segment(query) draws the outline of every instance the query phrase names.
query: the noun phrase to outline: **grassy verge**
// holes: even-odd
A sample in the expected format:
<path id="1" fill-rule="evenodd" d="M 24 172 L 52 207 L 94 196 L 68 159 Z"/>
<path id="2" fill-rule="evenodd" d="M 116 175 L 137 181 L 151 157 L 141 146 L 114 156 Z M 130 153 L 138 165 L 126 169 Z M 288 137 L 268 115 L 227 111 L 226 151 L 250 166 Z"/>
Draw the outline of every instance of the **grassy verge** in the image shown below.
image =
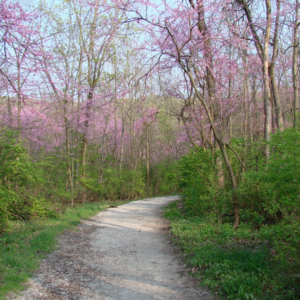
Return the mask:
<path id="1" fill-rule="evenodd" d="M 67 229 L 71 229 L 80 223 L 81 219 L 88 218 L 96 214 L 100 211 L 107 208 L 111 205 L 119 205 L 127 203 L 128 201 L 118 202 L 89 203 L 78 205 L 73 208 L 67 208 L 60 217 L 53 219 L 44 219 L 28 222 L 14 222 L 10 224 L 10 230 L 0 236 L 0 299 L 3 299 L 8 292 L 21 290 L 24 287 L 20 284 L 27 281 L 33 271 L 37 269 L 40 260 L 49 252 L 55 250 L 56 240 L 56 236 Z"/>
<path id="2" fill-rule="evenodd" d="M 300 299 L 300 238 L 299 221 L 270 226 L 265 226 L 258 231 L 253 229 L 245 224 L 240 226 L 237 231 L 233 230 L 231 224 L 226 223 L 218 224 L 206 218 L 194 217 L 185 217 L 177 202 L 170 205 L 166 210 L 165 216 L 171 221 L 171 231 L 179 245 L 183 248 L 187 263 L 193 268 L 195 275 L 201 276 L 203 284 L 210 288 L 223 299 L 286 299 Z"/>

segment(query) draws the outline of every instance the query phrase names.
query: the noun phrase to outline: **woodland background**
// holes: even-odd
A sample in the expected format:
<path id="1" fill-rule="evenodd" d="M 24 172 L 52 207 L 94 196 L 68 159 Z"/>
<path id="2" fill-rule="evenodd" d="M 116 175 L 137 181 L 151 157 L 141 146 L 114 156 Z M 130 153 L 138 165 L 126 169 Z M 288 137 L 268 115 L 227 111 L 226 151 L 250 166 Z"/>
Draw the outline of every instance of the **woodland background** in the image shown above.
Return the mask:
<path id="1" fill-rule="evenodd" d="M 298 299 L 300 291 L 299 257 L 300 239 L 299 223 L 300 149 L 299 112 L 299 0 L 264 0 L 132 1 L 72 0 L 34 3 L 1 1 L 0 6 L 0 232 L 5 233 L 17 223 L 44 218 L 56 218 L 66 207 L 81 203 L 105 200 L 130 199 L 179 193 L 183 195 L 183 203 L 170 216 L 179 222 L 174 230 L 179 236 L 193 226 L 196 235 L 201 235 L 200 225 L 204 219 L 211 229 L 206 240 L 195 242 L 189 252 L 196 254 L 195 245 L 204 245 L 208 240 L 223 251 L 248 251 L 261 254 L 263 259 L 278 267 L 276 281 L 259 263 L 257 268 L 244 270 L 256 282 L 250 291 L 235 290 L 234 277 L 228 270 L 234 270 L 228 257 L 220 259 L 213 280 L 208 283 L 212 288 L 221 288 L 224 294 L 243 299 L 275 299 Z M 213 262 L 193 261 L 197 270 L 212 269 Z M 233 286 L 224 288 L 225 272 Z M 262 289 L 259 295 L 258 281 Z"/>

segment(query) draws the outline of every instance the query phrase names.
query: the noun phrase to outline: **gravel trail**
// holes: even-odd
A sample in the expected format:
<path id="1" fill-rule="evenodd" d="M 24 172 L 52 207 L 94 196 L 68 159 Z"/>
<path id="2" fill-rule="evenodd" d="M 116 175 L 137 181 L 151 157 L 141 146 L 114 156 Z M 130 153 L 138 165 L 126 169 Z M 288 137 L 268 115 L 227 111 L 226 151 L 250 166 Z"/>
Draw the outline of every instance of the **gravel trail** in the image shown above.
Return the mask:
<path id="1" fill-rule="evenodd" d="M 84 220 L 78 228 L 78 231 L 67 231 L 59 237 L 59 247 L 42 262 L 40 267 L 29 282 L 26 290 L 18 296 L 10 299 L 26 299 L 30 300 L 39 299 L 104 299 L 121 300 L 180 299 L 184 300 L 195 299 L 211 299 L 210 293 L 198 288 L 194 280 L 187 274 L 188 270 L 174 253 L 174 248 L 167 238 L 168 230 L 168 223 L 162 216 L 162 207 L 179 198 L 178 196 L 170 196 L 140 200 L 124 205 L 107 209 L 89 220 Z"/>

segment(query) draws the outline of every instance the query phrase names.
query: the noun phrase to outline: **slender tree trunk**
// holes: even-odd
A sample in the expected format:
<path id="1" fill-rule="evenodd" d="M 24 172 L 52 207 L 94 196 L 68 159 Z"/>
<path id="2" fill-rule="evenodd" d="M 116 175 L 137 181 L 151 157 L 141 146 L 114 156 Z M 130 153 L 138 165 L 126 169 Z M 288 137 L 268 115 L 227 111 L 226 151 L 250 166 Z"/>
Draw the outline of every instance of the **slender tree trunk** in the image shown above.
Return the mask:
<path id="1" fill-rule="evenodd" d="M 105 119 L 105 127 L 103 137 L 103 143 L 101 149 L 101 162 L 100 177 L 101 183 L 103 180 L 103 176 L 104 160 L 104 154 L 105 148 L 107 137 L 107 132 L 106 134 L 108 124 L 109 122 L 109 116 L 106 116 Z"/>
<path id="2" fill-rule="evenodd" d="M 276 77 L 275 76 L 274 68 L 273 65 L 270 69 L 270 74 L 272 90 L 274 102 L 276 117 L 276 121 L 277 129 L 281 132 L 283 129 L 283 118 L 281 102 L 277 85 Z"/>
<path id="3" fill-rule="evenodd" d="M 86 174 L 86 155 L 88 144 L 88 134 L 90 115 L 91 109 L 93 96 L 93 92 L 94 88 L 92 87 L 91 86 L 87 99 L 86 113 L 85 117 L 86 119 L 84 123 L 85 129 L 82 140 L 82 144 L 81 163 L 82 170 L 81 177 L 82 178 L 84 179 Z"/>
<path id="4" fill-rule="evenodd" d="M 149 126 L 150 125 L 146 124 L 146 163 L 147 181 L 147 194 L 150 195 L 150 153 L 149 136 Z"/>
<path id="5" fill-rule="evenodd" d="M 252 83 L 251 87 L 252 91 L 252 96 L 254 103 L 255 114 L 254 117 L 254 131 L 253 135 L 256 141 L 257 140 L 259 139 L 259 133 L 260 131 L 258 127 L 259 127 L 259 119 L 258 106 L 257 101 L 258 103 L 257 96 L 256 86 L 256 82 L 255 78 L 252 78 Z"/>
<path id="6" fill-rule="evenodd" d="M 64 117 L 66 141 L 67 159 L 67 168 L 69 177 L 71 192 L 71 206 L 75 205 L 74 204 L 73 193 L 73 189 L 72 170 L 72 164 L 70 160 L 70 144 L 69 133 L 69 129 L 67 115 L 67 109 L 68 101 L 66 100 L 66 96 L 65 94 L 65 99 L 63 104 L 64 106 L 63 111 L 64 109 Z"/>
<path id="7" fill-rule="evenodd" d="M 19 139 L 21 138 L 21 131 L 22 127 L 21 120 L 21 108 L 22 104 L 21 93 L 21 68 L 19 63 L 17 63 L 18 72 L 17 79 L 17 123 Z"/>
<path id="8" fill-rule="evenodd" d="M 124 108 L 125 104 L 125 100 L 123 99 L 122 110 L 122 114 L 121 116 L 122 120 L 121 139 L 121 143 L 120 147 L 121 145 L 120 154 L 120 163 L 119 167 L 120 175 L 121 175 L 123 159 L 124 159 L 124 139 L 125 125 Z"/>
<path id="9" fill-rule="evenodd" d="M 216 158 L 215 164 L 216 164 L 217 173 L 219 188 L 224 189 L 225 185 L 225 182 L 223 168 L 223 164 L 222 157 L 220 157 L 219 154 Z M 220 149 L 219 144 L 216 139 L 215 142 L 215 150 L 216 150 Z"/>
<path id="10" fill-rule="evenodd" d="M 78 65 L 78 82 L 77 101 L 77 124 L 75 125 L 79 126 L 80 120 L 79 121 L 80 111 L 81 96 L 82 88 L 81 90 L 82 73 L 82 69 L 83 51 L 82 46 L 81 35 L 79 35 L 80 41 L 80 55 Z M 75 161 L 76 179 L 75 185 L 77 186 L 80 176 L 80 153 L 79 155 L 80 141 L 81 137 L 77 131 L 76 146 L 77 144 L 75 156 Z"/>
<path id="11" fill-rule="evenodd" d="M 271 106 L 270 102 L 271 96 L 269 85 L 269 76 L 268 72 L 269 68 L 269 64 L 268 53 L 270 40 L 271 22 L 271 5 L 270 0 L 265 0 L 267 12 L 267 24 L 265 34 L 263 54 L 263 71 L 264 93 L 264 100 L 265 122 L 265 130 L 264 135 L 266 143 L 270 140 L 271 126 Z M 269 159 L 270 154 L 270 150 L 268 145 L 266 145 L 265 150 L 266 159 Z"/>
<path id="12" fill-rule="evenodd" d="M 264 92 L 264 113 L 265 117 L 264 136 L 266 142 L 268 142 L 270 138 L 271 128 L 271 107 L 270 103 L 271 95 L 269 84 L 269 63 L 268 54 L 270 39 L 270 34 L 272 22 L 271 13 L 271 5 L 270 0 L 265 0 L 266 10 L 266 20 L 267 24 L 266 25 L 264 41 L 264 46 L 261 42 L 253 21 L 251 12 L 249 8 L 248 1 L 244 0 L 240 0 L 240 2 L 248 20 L 249 24 L 253 37 L 256 49 L 262 63 L 263 74 Z M 265 155 L 268 160 L 270 153 L 269 147 L 270 146 L 266 145 L 265 150 Z"/>
<path id="13" fill-rule="evenodd" d="M 295 12 L 296 16 L 295 19 L 294 28 L 293 55 L 293 79 L 294 99 L 294 127 L 296 128 L 298 125 L 298 118 L 299 120 L 298 113 L 299 106 L 298 93 L 298 53 L 299 45 L 298 28 L 299 8 L 299 0 L 296 0 Z"/>
<path id="14" fill-rule="evenodd" d="M 186 120 L 183 115 L 182 117 L 181 115 L 181 119 L 182 119 L 185 130 L 189 139 L 189 142 L 194 146 L 196 146 L 196 144 L 188 128 L 188 125 L 186 124 Z"/>
<path id="15" fill-rule="evenodd" d="M 197 85 L 191 73 L 187 70 L 184 71 L 188 74 L 192 84 L 195 89 L 196 94 L 198 98 L 204 107 L 210 124 L 214 134 L 214 136 L 218 143 L 223 156 L 224 161 L 229 173 L 232 185 L 233 190 L 235 190 L 237 186 L 237 185 L 234 173 L 231 164 L 230 164 L 226 149 L 226 145 L 224 141 L 222 140 L 218 130 L 216 128 L 214 124 L 214 122 L 208 106 L 204 99 L 202 98 L 200 93 L 198 89 L 197 90 Z"/>
<path id="16" fill-rule="evenodd" d="M 9 118 L 9 126 L 12 127 L 12 125 L 13 119 L 11 106 L 9 94 L 7 97 L 7 106 Z"/>
<path id="17" fill-rule="evenodd" d="M 229 75 L 228 92 L 228 97 L 230 103 L 231 101 L 230 102 L 231 97 L 232 83 L 231 72 L 231 68 L 230 71 Z M 232 117 L 230 114 L 229 119 L 229 139 L 231 140 L 233 135 L 232 130 Z M 230 59 L 231 57 L 231 46 L 230 48 Z"/>
<path id="18" fill-rule="evenodd" d="M 207 62 L 206 73 L 206 80 L 208 91 L 209 100 L 211 104 L 210 109 L 201 95 L 199 91 L 198 86 L 195 81 L 190 71 L 186 69 L 186 68 L 180 60 L 179 62 L 186 73 L 189 77 L 192 85 L 196 93 L 197 97 L 203 105 L 207 115 L 208 119 L 213 131 L 215 140 L 216 140 L 219 146 L 227 169 L 231 180 L 233 193 L 233 200 L 235 208 L 235 215 L 234 228 L 236 229 L 239 224 L 239 204 L 235 192 L 237 185 L 233 169 L 229 160 L 228 155 L 226 149 L 226 145 L 222 137 L 222 132 L 214 123 L 221 123 L 219 119 L 219 106 L 216 100 L 216 87 L 215 80 L 213 72 L 214 68 L 213 63 L 213 54 L 211 40 L 206 24 L 205 19 L 205 14 L 203 0 L 197 1 L 197 8 L 193 0 L 189 0 L 192 7 L 197 10 L 198 16 L 198 29 L 202 36 L 205 49 L 204 54 Z"/>
<path id="19" fill-rule="evenodd" d="M 245 50 L 243 50 L 243 65 L 244 75 L 243 82 L 243 86 L 244 110 L 245 115 L 244 116 L 244 123 L 243 130 L 243 132 L 245 140 L 247 135 L 248 119 L 248 94 L 249 90 L 248 89 L 248 85 L 247 64 L 247 51 Z"/>
<path id="20" fill-rule="evenodd" d="M 106 139 L 106 135 L 104 132 L 103 139 L 101 150 L 101 158 L 100 173 L 100 181 L 103 182 L 103 174 L 104 158 L 104 150 Z"/>
<path id="21" fill-rule="evenodd" d="M 114 123 L 115 127 L 114 146 L 113 153 L 116 159 L 116 168 L 117 166 L 117 138 L 118 134 L 117 121 L 117 92 L 116 94 L 117 88 L 116 75 L 117 71 L 116 62 L 114 64 Z"/>
<path id="22" fill-rule="evenodd" d="M 270 77 L 273 96 L 275 109 L 276 117 L 276 121 L 277 129 L 281 132 L 283 129 L 283 119 L 281 101 L 278 89 L 277 81 L 275 75 L 275 66 L 276 60 L 278 53 L 278 32 L 280 24 L 279 23 L 279 16 L 280 12 L 281 0 L 276 0 L 277 6 L 277 13 L 276 17 L 275 30 L 273 44 L 273 48 L 272 61 L 270 65 L 269 74 Z"/>

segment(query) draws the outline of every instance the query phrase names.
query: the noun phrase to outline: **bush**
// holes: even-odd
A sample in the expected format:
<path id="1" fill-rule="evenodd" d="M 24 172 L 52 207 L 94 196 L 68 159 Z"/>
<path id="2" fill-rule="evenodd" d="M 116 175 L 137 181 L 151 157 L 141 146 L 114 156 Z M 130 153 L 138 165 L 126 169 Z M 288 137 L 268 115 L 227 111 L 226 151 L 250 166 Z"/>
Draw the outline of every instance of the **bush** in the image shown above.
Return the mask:
<path id="1" fill-rule="evenodd" d="M 244 180 L 240 185 L 237 192 L 239 197 L 242 208 L 242 217 L 245 222 L 250 222 L 255 226 L 267 223 L 275 223 L 292 215 L 299 215 L 300 209 L 300 200 L 299 202 L 300 192 L 300 131 L 292 128 L 279 133 L 274 134 L 271 139 L 270 145 L 271 153 L 270 157 L 268 161 L 261 160 L 257 171 L 250 171 L 245 174 Z"/>
<path id="2" fill-rule="evenodd" d="M 102 182 L 99 178 L 99 173 L 94 170 L 90 171 L 84 179 L 81 179 L 81 182 L 90 194 L 90 198 L 97 200 L 100 198 L 108 200 L 125 199 L 131 198 L 132 199 L 143 196 L 145 192 L 145 185 L 142 172 L 140 171 L 130 171 L 122 170 L 121 172 L 115 168 L 107 166 L 103 170 L 103 178 Z"/>
<path id="3" fill-rule="evenodd" d="M 192 217 L 182 213 L 181 204 L 174 202 L 167 207 L 166 217 L 171 218 L 171 232 L 176 236 L 176 241 L 184 251 L 186 263 L 189 264 L 195 274 L 200 274 L 204 284 L 222 295 L 222 299 L 300 299 L 300 278 L 299 274 L 300 266 L 300 238 L 299 221 L 287 222 L 281 222 L 275 225 L 263 225 L 258 232 L 247 224 L 241 224 L 238 230 L 234 230 L 231 224 L 214 222 L 209 216 L 203 217 Z"/>
<path id="4" fill-rule="evenodd" d="M 152 165 L 150 169 L 151 187 L 151 195 L 169 195 L 177 193 L 180 189 L 179 185 L 180 183 L 178 169 L 179 165 L 177 161 L 173 161 L 165 160 L 156 165 Z M 144 175 L 146 180 L 146 168 L 144 168 Z"/>
<path id="5" fill-rule="evenodd" d="M 218 153 L 213 155 L 211 151 L 199 147 L 191 150 L 189 154 L 181 158 L 179 165 L 179 171 L 181 182 L 181 187 L 183 190 L 185 213 L 189 215 L 203 215 L 208 213 L 214 213 L 217 215 L 226 208 L 224 206 L 224 201 L 226 197 L 226 193 L 222 194 L 224 192 L 219 188 L 218 177 L 218 169 L 215 161 Z"/>
<path id="6" fill-rule="evenodd" d="M 20 213 L 17 208 L 19 203 L 24 201 L 22 194 L 24 187 L 35 181 L 33 165 L 29 160 L 27 150 L 18 140 L 18 135 L 15 131 L 3 130 L 0 133 L 0 230 L 4 229 L 7 219 L 11 217 L 22 218 L 22 212 Z"/>

